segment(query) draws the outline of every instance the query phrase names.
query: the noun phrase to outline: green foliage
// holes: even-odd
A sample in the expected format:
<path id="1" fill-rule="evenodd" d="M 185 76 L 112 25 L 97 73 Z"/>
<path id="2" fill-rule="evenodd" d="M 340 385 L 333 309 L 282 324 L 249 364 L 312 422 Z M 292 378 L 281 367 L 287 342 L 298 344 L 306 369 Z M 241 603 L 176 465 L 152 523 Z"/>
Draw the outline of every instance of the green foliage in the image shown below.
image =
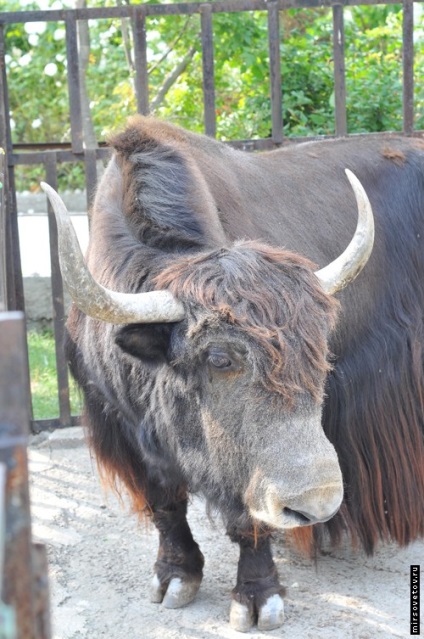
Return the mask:
<path id="1" fill-rule="evenodd" d="M 53 334 L 48 331 L 41 333 L 34 331 L 28 331 L 28 344 L 30 365 L 31 387 L 34 417 L 37 420 L 56 417 L 59 413 L 58 394 L 58 389 L 56 373 L 55 354 L 55 347 Z M 71 381 L 70 388 L 71 398 L 72 414 L 79 415 L 82 409 L 81 399 L 76 388 L 75 383 Z"/>
<path id="2" fill-rule="evenodd" d="M 65 32 L 64 27 L 56 23 L 30 23 L 38 26 L 38 32 L 28 32 L 23 24 L 12 25 L 6 29 L 7 61 L 10 106 L 14 125 L 13 138 L 15 142 L 37 143 L 52 140 L 61 142 L 70 140 L 70 131 L 66 67 Z"/>
<path id="3" fill-rule="evenodd" d="M 374 6 L 370 11 L 362 13 L 356 8 L 352 9 L 346 27 L 346 38 L 349 44 L 346 57 L 347 73 L 346 85 L 349 98 L 348 107 L 348 126 L 350 131 L 359 132 L 394 130 L 402 130 L 402 56 L 401 52 L 402 32 L 402 14 L 399 7 L 390 11 L 388 7 Z"/>
<path id="4" fill-rule="evenodd" d="M 283 117 L 285 134 L 299 136 L 329 134 L 334 134 L 334 111 L 332 29 L 331 14 L 326 10 L 314 10 L 305 15 L 305 11 L 291 10 L 283 20 L 283 42 L 281 46 L 282 62 L 283 98 Z"/>
<path id="5" fill-rule="evenodd" d="M 348 129 L 350 133 L 402 129 L 402 20 L 401 5 L 345 7 L 346 74 Z M 6 29 L 7 66 L 14 142 L 70 141 L 64 27 L 62 23 L 38 23 L 38 29 L 32 25 L 8 25 Z M 267 138 L 271 132 L 271 116 L 267 19 L 266 12 L 214 13 L 215 85 L 218 136 L 223 139 Z M 334 134 L 334 107 L 332 21 L 331 9 L 290 9 L 280 13 L 284 133 L 291 136 Z M 203 131 L 202 59 L 199 15 L 147 17 L 149 88 L 150 102 L 155 105 L 154 114 L 196 131 Z M 127 19 L 90 21 L 90 56 L 86 74 L 92 120 L 97 140 L 103 140 L 111 130 L 122 125 L 137 108 L 134 90 L 135 72 L 133 54 L 131 25 Z M 424 14 L 417 5 L 415 20 L 415 66 L 419 70 L 424 63 Z M 61 169 L 61 188 L 82 186 L 83 168 L 70 165 Z M 424 89 L 422 83 L 416 83 L 416 128 L 424 128 Z M 18 0 L 5 0 L 5 10 L 24 8 Z M 91 0 L 87 6 L 113 6 L 113 1 Z M 28 168 L 17 183 L 28 187 Z M 41 168 L 32 168 L 32 177 L 39 181 Z M 25 9 L 38 7 L 38 3 L 26 4 Z M 124 46 L 125 34 L 130 44 Z M 63 6 L 73 6 L 71 0 Z"/>

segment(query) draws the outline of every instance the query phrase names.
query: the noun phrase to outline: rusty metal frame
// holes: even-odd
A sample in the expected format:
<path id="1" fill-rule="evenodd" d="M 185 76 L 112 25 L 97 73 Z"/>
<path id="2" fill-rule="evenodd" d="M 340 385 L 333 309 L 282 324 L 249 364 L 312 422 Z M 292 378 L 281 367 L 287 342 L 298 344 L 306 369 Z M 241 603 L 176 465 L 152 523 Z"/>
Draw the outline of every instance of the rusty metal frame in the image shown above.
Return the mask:
<path id="1" fill-rule="evenodd" d="M 272 135 L 266 139 L 230 141 L 231 145 L 247 151 L 272 149 L 285 144 L 347 135 L 344 26 L 343 7 L 376 4 L 376 0 L 224 0 L 216 2 L 201 2 L 170 4 L 148 4 L 66 10 L 4 12 L 0 14 L 0 146 L 5 148 L 7 160 L 6 180 L 8 193 L 4 225 L 7 240 L 6 257 L 7 309 L 25 310 L 20 262 L 14 172 L 16 165 L 44 164 L 47 180 L 55 187 L 57 162 L 85 162 L 88 198 L 90 203 L 96 180 L 96 160 L 108 158 L 109 152 L 101 143 L 98 149 L 85 149 L 83 143 L 83 130 L 81 109 L 77 31 L 77 21 L 96 19 L 127 18 L 132 19 L 136 62 L 135 89 L 138 112 L 145 114 L 149 113 L 146 30 L 150 16 L 200 15 L 201 33 L 205 134 L 216 137 L 213 16 L 220 13 L 267 11 L 270 81 L 271 121 Z M 48 141 L 44 144 L 13 146 L 8 115 L 9 111 L 5 59 L 4 25 L 37 21 L 61 21 L 65 22 L 71 133 L 71 143 L 63 144 Z M 284 80 L 281 76 L 279 12 L 291 8 L 309 8 L 332 7 L 335 102 L 335 136 L 317 136 L 298 138 L 286 138 L 283 133 L 282 102 L 284 95 Z M 51 242 L 52 290 L 60 414 L 58 418 L 31 422 L 33 431 L 66 426 L 79 422 L 70 412 L 68 374 L 63 346 L 64 316 L 63 288 L 58 263 L 56 227 L 49 208 L 49 227 Z M 421 136 L 424 132 L 414 130 L 413 111 L 414 78 L 413 69 L 413 0 L 403 0 L 403 134 Z M 397 4 L 396 0 L 385 0 L 384 4 Z"/>
<path id="2" fill-rule="evenodd" d="M 2 364 L 0 368 L 0 462 L 1 474 L 0 491 L 0 537 L 2 560 L 0 575 L 0 636 L 16 639 L 47 639 L 51 638 L 49 615 L 46 547 L 32 544 L 30 506 L 28 483 L 27 447 L 29 431 L 27 354 L 26 348 L 24 315 L 20 312 L 0 313 L 0 351 Z"/>

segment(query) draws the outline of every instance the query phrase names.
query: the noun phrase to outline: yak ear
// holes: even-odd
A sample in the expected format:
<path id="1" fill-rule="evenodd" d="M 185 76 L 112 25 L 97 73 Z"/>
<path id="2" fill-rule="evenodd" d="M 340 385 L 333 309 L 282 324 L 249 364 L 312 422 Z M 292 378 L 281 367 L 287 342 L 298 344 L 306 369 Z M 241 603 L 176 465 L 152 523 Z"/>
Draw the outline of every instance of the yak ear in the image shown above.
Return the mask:
<path id="1" fill-rule="evenodd" d="M 160 324 L 132 324 L 120 329 L 115 338 L 115 342 L 124 352 L 145 362 L 152 365 L 165 363 L 169 361 L 168 355 L 173 324 L 165 323 Z"/>

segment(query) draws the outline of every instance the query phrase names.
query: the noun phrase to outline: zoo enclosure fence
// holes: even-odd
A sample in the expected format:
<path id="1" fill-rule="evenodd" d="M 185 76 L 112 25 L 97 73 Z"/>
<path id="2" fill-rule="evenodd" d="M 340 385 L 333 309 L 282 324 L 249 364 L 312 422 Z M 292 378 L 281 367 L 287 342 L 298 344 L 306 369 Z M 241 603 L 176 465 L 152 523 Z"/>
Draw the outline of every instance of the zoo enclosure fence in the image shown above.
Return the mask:
<path id="1" fill-rule="evenodd" d="M 5 199 L 5 215 L 0 218 L 0 281 L 2 285 L 7 309 L 25 311 L 25 305 L 19 245 L 15 180 L 15 168 L 20 165 L 44 164 L 46 181 L 57 190 L 58 163 L 71 163 L 84 161 L 88 209 L 97 179 L 97 161 L 108 158 L 110 152 L 103 147 L 88 148 L 84 142 L 78 43 L 78 21 L 87 22 L 92 19 L 129 18 L 132 22 L 134 38 L 135 66 L 134 85 L 138 112 L 149 114 L 149 92 L 146 33 L 150 16 L 187 16 L 195 14 L 200 15 L 203 83 L 203 113 L 205 134 L 216 137 L 213 18 L 215 14 L 260 11 L 267 13 L 271 115 L 271 137 L 264 139 L 230 141 L 233 146 L 249 151 L 270 149 L 311 138 L 288 138 L 283 135 L 282 103 L 284 88 L 281 77 L 280 38 L 279 12 L 291 9 L 331 8 L 333 19 L 333 46 L 335 113 L 335 137 L 347 136 L 345 65 L 344 7 L 377 4 L 394 5 L 396 0 L 386 0 L 383 4 L 373 0 L 345 0 L 339 3 L 332 0 L 223 0 L 209 3 L 153 4 L 128 5 L 105 8 L 90 8 L 62 10 L 5 12 L 0 13 L 0 145 L 6 152 Z M 68 93 L 71 143 L 54 143 L 48 140 L 38 145 L 14 145 L 12 140 L 6 67 L 5 25 L 28 22 L 61 22 L 65 24 Z M 63 348 L 65 315 L 63 289 L 59 266 L 57 235 L 54 217 L 49 204 L 48 210 L 49 223 L 52 294 L 59 406 L 59 416 L 52 419 L 30 421 L 33 432 L 76 424 L 80 418 L 71 415 L 67 364 Z M 403 135 L 422 136 L 422 131 L 414 130 L 414 89 L 413 0 L 403 0 L 403 15 L 402 75 L 403 79 Z"/>

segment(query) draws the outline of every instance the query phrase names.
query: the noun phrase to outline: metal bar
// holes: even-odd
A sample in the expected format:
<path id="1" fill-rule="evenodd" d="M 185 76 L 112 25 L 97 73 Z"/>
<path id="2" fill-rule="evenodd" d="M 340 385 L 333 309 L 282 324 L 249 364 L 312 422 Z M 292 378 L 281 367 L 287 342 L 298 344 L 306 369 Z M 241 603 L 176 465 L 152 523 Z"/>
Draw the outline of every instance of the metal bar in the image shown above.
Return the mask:
<path id="1" fill-rule="evenodd" d="M 1 274 L 3 294 L 2 305 L 7 309 L 25 311 L 23 280 L 21 265 L 19 235 L 17 213 L 16 190 L 14 176 L 14 167 L 12 163 L 13 148 L 9 112 L 10 114 L 5 58 L 5 50 L 4 27 L 0 24 L 0 125 L 1 145 L 6 153 L 4 160 L 4 176 L 1 200 L 0 229 Z M 32 409 L 28 360 L 28 352 L 25 344 L 26 366 L 26 377 L 25 382 L 28 400 L 27 407 L 28 412 L 32 417 Z"/>
<path id="2" fill-rule="evenodd" d="M 414 27 L 413 4 L 413 0 L 403 0 L 403 47 L 402 51 L 403 73 L 403 130 L 405 134 L 409 135 L 413 132 L 414 124 L 414 55 L 413 32 Z"/>
<path id="3" fill-rule="evenodd" d="M 76 16 L 76 12 L 70 9 L 66 14 L 65 22 L 66 28 L 67 71 L 68 89 L 69 97 L 70 113 L 71 133 L 72 149 L 74 153 L 83 153 L 83 125 L 81 103 L 80 81 L 79 68 L 78 44 Z"/>
<path id="4" fill-rule="evenodd" d="M 149 114 L 149 87 L 147 61 L 146 19 L 145 9 L 145 5 L 141 6 L 133 7 L 134 56 L 136 65 L 135 86 L 138 112 L 145 115 Z"/>
<path id="5" fill-rule="evenodd" d="M 283 140 L 282 88 L 281 77 L 280 40 L 279 15 L 279 9 L 277 1 L 270 1 L 268 4 L 268 36 L 269 46 L 270 68 L 271 101 L 272 123 L 272 139 L 276 144 L 280 144 Z"/>
<path id="6" fill-rule="evenodd" d="M 15 152 L 22 150 L 26 151 L 37 150 L 49 151 L 50 150 L 65 150 L 73 148 L 70 142 L 49 141 L 51 142 L 41 142 L 19 143 L 15 143 L 13 146 Z M 99 147 L 106 146 L 106 142 L 98 142 Z"/>
<path id="7" fill-rule="evenodd" d="M 6 193 L 6 265 L 7 291 L 8 295 L 7 308 L 11 310 L 19 310 L 24 312 L 25 308 L 23 282 L 20 254 L 20 246 L 17 213 L 16 191 L 14 173 L 14 167 L 9 165 L 7 170 Z"/>
<path id="8" fill-rule="evenodd" d="M 211 5 L 203 5 L 201 9 L 201 29 L 202 51 L 203 84 L 204 104 L 204 117 L 205 133 L 212 137 L 216 137 L 216 123 L 215 100 L 214 65 L 213 33 Z"/>
<path id="9" fill-rule="evenodd" d="M 0 23 L 18 23 L 44 21 L 51 21 L 55 22 L 65 20 L 69 11 L 74 11 L 78 20 L 99 19 L 131 17 L 132 6 L 120 6 L 116 7 L 87 8 L 83 9 L 68 10 L 27 11 L 5 12 L 0 14 Z M 192 15 L 200 12 L 205 3 L 188 3 L 168 4 L 144 4 L 145 16 L 184 15 Z M 220 2 L 212 2 L 212 13 L 228 13 L 267 10 L 267 0 L 225 0 Z M 278 0 L 278 5 L 280 10 L 291 8 L 306 8 L 329 7 L 333 6 L 335 0 Z M 376 5 L 375 0 L 345 0 L 343 6 Z M 398 4 L 398 0 L 385 0 L 384 4 L 391 5 Z"/>
<path id="10" fill-rule="evenodd" d="M 1 127 L 2 145 L 6 153 L 5 190 L 5 214 L 4 227 L 6 276 L 7 301 L 6 306 L 10 309 L 24 311 L 24 296 L 19 245 L 16 199 L 16 193 L 14 177 L 14 169 L 10 162 L 10 158 L 13 150 L 9 116 L 10 111 L 8 93 L 5 57 L 5 50 L 4 29 L 0 24 L 0 81 L 1 89 L 0 93 L 1 105 L 0 110 L 5 120 Z"/>
<path id="11" fill-rule="evenodd" d="M 10 123 L 8 109 L 7 110 L 6 79 L 5 46 L 4 31 L 4 27 L 0 24 L 0 311 L 5 310 L 7 303 L 6 253 L 6 219 L 5 215 L 6 203 L 7 160 L 9 155 L 8 149 L 10 137 Z"/>
<path id="12" fill-rule="evenodd" d="M 276 148 L 276 146 L 271 138 L 263 138 L 265 139 L 243 140 L 236 140 L 226 141 L 223 143 L 235 146 L 239 148 L 243 147 L 254 150 Z M 46 153 L 44 151 L 39 153 L 21 154 L 14 153 L 10 159 L 10 164 L 16 166 L 38 164 L 44 162 Z M 328 139 L 334 139 L 335 135 L 316 135 L 312 136 L 284 136 L 283 144 L 294 144 L 309 141 L 316 141 Z M 59 151 L 57 154 L 58 162 L 81 162 L 81 155 L 76 155 L 69 151 Z M 384 137 L 393 133 L 399 135 L 403 134 L 398 131 L 382 131 L 371 133 L 359 133 L 349 134 L 345 137 L 354 138 L 368 136 Z M 109 160 L 111 152 L 110 149 L 97 149 L 96 152 L 97 159 Z M 424 129 L 417 129 L 412 132 L 412 137 L 422 138 L 424 135 Z"/>
<path id="13" fill-rule="evenodd" d="M 19 165 L 26 165 L 39 164 L 40 162 L 44 162 L 46 153 L 43 149 L 41 152 L 25 153 L 14 153 L 10 159 L 10 165 L 14 166 Z M 84 158 L 83 154 L 75 154 L 71 150 L 67 151 L 57 151 L 57 162 L 81 162 Z M 102 148 L 100 149 L 95 149 L 97 159 L 109 159 L 112 151 L 108 148 Z"/>
<path id="14" fill-rule="evenodd" d="M 95 149 L 86 149 L 84 154 L 85 164 L 86 191 L 87 197 L 87 210 L 88 212 L 92 204 L 95 192 L 97 181 L 97 154 Z"/>
<path id="15" fill-rule="evenodd" d="M 345 73 L 345 58 L 344 54 L 345 44 L 344 30 L 343 5 L 340 4 L 333 6 L 333 46 L 334 68 L 334 82 L 335 104 L 335 128 L 336 136 L 345 136 L 347 133 L 346 94 Z"/>
<path id="16" fill-rule="evenodd" d="M 26 346 L 24 317 L 22 313 L 0 313 L 0 351 L 2 359 L 0 370 L 0 463 L 7 465 L 6 514 L 6 542 L 3 584 L 3 598 L 6 604 L 13 607 L 16 613 L 17 633 L 19 639 L 34 639 L 34 613 L 32 595 L 33 581 L 31 547 L 31 527 L 29 501 L 27 456 L 26 451 L 29 417 L 27 410 L 28 403 Z"/>
<path id="17" fill-rule="evenodd" d="M 64 293 L 59 261 L 57 229 L 54 214 L 49 201 L 48 204 L 48 215 L 50 246 L 51 276 L 52 295 L 56 364 L 58 387 L 58 393 L 60 420 L 61 426 L 69 426 L 71 417 L 68 372 L 66 357 L 64 352 L 65 328 Z M 46 159 L 45 165 L 46 171 L 46 181 L 57 191 L 57 177 L 56 158 L 54 153 L 48 153 Z"/>
<path id="18" fill-rule="evenodd" d="M 6 54 L 5 47 L 4 26 L 0 24 L 0 147 L 4 151 L 5 157 L 3 157 L 3 172 L 2 205 L 1 212 L 0 229 L 1 255 L 2 303 L 6 310 L 10 304 L 12 308 L 16 306 L 14 296 L 15 291 L 13 273 L 10 261 L 10 252 L 9 248 L 10 232 L 7 216 L 9 186 L 8 169 L 9 159 L 12 151 L 8 94 L 5 55 Z"/>
<path id="19" fill-rule="evenodd" d="M 1 637 L 7 639 L 17 639 L 16 614 L 15 609 L 11 606 L 5 604 L 2 600 L 2 590 L 4 570 L 4 558 L 6 543 L 6 501 L 7 467 L 5 463 L 0 462 L 0 627 Z"/>
<path id="20" fill-rule="evenodd" d="M 6 310 L 7 290 L 5 253 L 6 249 L 6 238 L 5 234 L 6 230 L 5 221 L 5 189 L 6 157 L 3 149 L 0 145 L 0 312 Z"/>

